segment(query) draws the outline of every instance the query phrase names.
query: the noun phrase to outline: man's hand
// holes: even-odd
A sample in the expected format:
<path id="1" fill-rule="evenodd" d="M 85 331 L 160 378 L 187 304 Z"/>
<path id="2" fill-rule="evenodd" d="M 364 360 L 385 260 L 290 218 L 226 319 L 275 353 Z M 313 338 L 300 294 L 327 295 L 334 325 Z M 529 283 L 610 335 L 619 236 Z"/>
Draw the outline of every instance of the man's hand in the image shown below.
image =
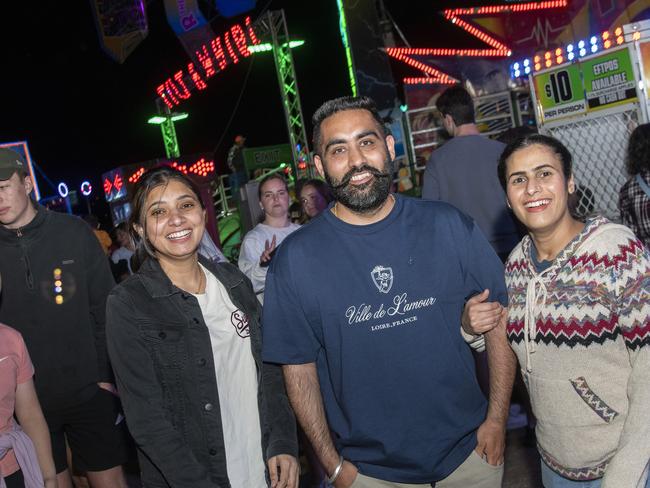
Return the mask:
<path id="1" fill-rule="evenodd" d="M 341 471 L 339 475 L 335 481 L 333 485 L 336 488 L 349 488 L 354 482 L 358 474 L 358 470 L 354 464 L 344 460 Z"/>
<path id="2" fill-rule="evenodd" d="M 298 488 L 299 478 L 299 464 L 295 457 L 284 454 L 280 454 L 269 459 L 267 463 L 271 482 L 271 488 Z"/>
<path id="3" fill-rule="evenodd" d="M 461 319 L 461 324 L 465 332 L 472 335 L 479 335 L 489 331 L 498 325 L 503 315 L 507 313 L 505 308 L 498 302 L 487 302 L 489 295 L 489 290 L 485 289 L 483 292 L 470 298 L 465 305 Z"/>
<path id="4" fill-rule="evenodd" d="M 478 454 L 490 464 L 496 466 L 502 465 L 504 461 L 505 439 L 505 424 L 487 418 L 479 427 L 477 433 L 478 444 L 475 450 Z"/>
<path id="5" fill-rule="evenodd" d="M 272 253 L 273 253 L 276 247 L 276 237 L 274 234 L 270 243 L 267 239 L 265 242 L 265 248 L 264 252 L 260 255 L 260 265 L 268 265 L 272 257 Z"/>
<path id="6" fill-rule="evenodd" d="M 114 384 L 113 384 L 106 382 L 97 382 L 98 386 L 103 389 L 107 391 L 108 391 L 114 395 L 119 397 L 119 394 Z"/>

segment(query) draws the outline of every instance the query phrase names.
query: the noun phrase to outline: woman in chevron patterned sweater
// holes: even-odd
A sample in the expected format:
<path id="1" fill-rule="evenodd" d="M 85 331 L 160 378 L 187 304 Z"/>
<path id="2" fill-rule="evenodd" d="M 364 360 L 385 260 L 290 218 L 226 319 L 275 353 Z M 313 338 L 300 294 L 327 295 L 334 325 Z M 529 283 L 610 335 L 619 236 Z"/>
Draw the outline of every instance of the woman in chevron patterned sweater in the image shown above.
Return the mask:
<path id="1" fill-rule="evenodd" d="M 558 140 L 534 133 L 512 143 L 504 151 L 499 162 L 499 176 L 507 195 L 508 204 L 529 233 L 512 252 L 506 264 L 506 279 L 509 295 L 507 335 L 518 358 L 537 421 L 536 433 L 542 461 L 542 477 L 546 488 L 572 487 L 633 488 L 645 486 L 650 455 L 650 259 L 648 252 L 628 228 L 599 217 L 580 222 L 571 215 L 567 201 L 576 188 L 571 172 L 571 154 Z"/>

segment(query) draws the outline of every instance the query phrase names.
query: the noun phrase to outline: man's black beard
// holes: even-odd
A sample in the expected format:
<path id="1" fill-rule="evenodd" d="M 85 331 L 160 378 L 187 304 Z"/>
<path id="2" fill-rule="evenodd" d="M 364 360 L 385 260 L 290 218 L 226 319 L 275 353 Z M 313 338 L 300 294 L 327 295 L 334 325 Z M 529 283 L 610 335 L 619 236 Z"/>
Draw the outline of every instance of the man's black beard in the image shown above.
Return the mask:
<path id="1" fill-rule="evenodd" d="M 381 207 L 388 197 L 392 181 L 392 162 L 388 156 L 384 164 L 383 171 L 377 169 L 365 163 L 358 167 L 351 170 L 340 180 L 335 180 L 325 171 L 325 178 L 331 189 L 335 200 L 351 210 L 358 213 L 371 213 Z M 363 172 L 370 172 L 373 176 L 371 181 L 365 184 L 359 186 L 349 184 L 353 176 Z"/>

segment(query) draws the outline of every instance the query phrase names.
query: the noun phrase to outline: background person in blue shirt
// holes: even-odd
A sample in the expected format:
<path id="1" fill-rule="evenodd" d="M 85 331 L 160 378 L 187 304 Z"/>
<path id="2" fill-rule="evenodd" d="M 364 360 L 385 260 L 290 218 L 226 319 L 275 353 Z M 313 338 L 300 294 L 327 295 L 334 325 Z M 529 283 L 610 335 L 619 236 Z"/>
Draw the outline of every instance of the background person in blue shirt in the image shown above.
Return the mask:
<path id="1" fill-rule="evenodd" d="M 335 488 L 429 486 L 434 481 L 437 488 L 497 487 L 501 485 L 505 426 L 516 361 L 506 341 L 504 323 L 485 334 L 492 376 L 489 404 L 482 394 L 476 380 L 472 355 L 459 330 L 465 300 L 487 289 L 491 300 L 507 304 L 501 263 L 475 222 L 448 204 L 407 198 L 390 193 L 395 140 L 387 132 L 372 99 L 346 97 L 328 101 L 313 115 L 315 164 L 333 190 L 335 203 L 317 219 L 289 236 L 278 250 L 267 276 L 263 324 L 263 356 L 266 361 L 282 364 L 288 393 L 297 417 Z M 496 323 L 503 316 L 500 305 L 493 318 Z"/>

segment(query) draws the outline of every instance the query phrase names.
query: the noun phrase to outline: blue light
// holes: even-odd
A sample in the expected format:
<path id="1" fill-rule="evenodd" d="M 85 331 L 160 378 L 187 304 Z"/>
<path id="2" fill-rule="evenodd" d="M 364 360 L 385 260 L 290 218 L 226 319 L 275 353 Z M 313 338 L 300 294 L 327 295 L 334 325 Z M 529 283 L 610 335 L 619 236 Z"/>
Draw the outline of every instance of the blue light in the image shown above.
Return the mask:
<path id="1" fill-rule="evenodd" d="M 591 52 L 594 53 L 598 50 L 598 46 L 595 44 L 591 46 Z"/>
<path id="2" fill-rule="evenodd" d="M 520 77 L 521 73 L 520 70 L 515 70 L 514 72 L 514 76 L 516 77 Z"/>
<path id="3" fill-rule="evenodd" d="M 571 44 L 568 44 L 566 48 L 566 52 L 569 53 L 573 52 L 574 48 L 575 47 Z"/>
<path id="4" fill-rule="evenodd" d="M 530 61 L 529 59 L 525 59 L 523 62 L 524 67 L 528 67 L 530 65 Z"/>
<path id="5" fill-rule="evenodd" d="M 526 73 L 524 74 L 529 74 L 531 72 L 531 68 L 528 66 L 526 66 L 524 72 Z"/>
<path id="6" fill-rule="evenodd" d="M 516 70 L 514 71 L 519 70 L 520 66 L 518 62 L 513 64 L 513 69 Z"/>
<path id="7" fill-rule="evenodd" d="M 92 192 L 92 186 L 89 181 L 83 181 L 80 187 L 81 193 L 85 196 L 89 196 Z"/>
<path id="8" fill-rule="evenodd" d="M 63 198 L 65 198 L 68 196 L 69 192 L 67 185 L 63 182 L 60 182 L 58 186 L 58 191 L 59 195 Z"/>
<path id="9" fill-rule="evenodd" d="M 598 40 L 599 39 L 595 36 L 592 36 L 590 39 L 590 43 L 593 45 L 597 44 Z"/>
<path id="10" fill-rule="evenodd" d="M 61 293 L 62 291 L 62 287 L 55 287 L 55 292 L 57 293 Z"/>
<path id="11" fill-rule="evenodd" d="M 582 57 L 586 55 L 586 49 L 582 48 L 583 49 L 580 49 L 579 53 L 580 57 Z"/>
<path id="12" fill-rule="evenodd" d="M 583 49 L 585 47 L 585 43 L 584 40 L 580 40 L 582 41 L 579 41 L 578 46 L 579 49 Z"/>
<path id="13" fill-rule="evenodd" d="M 567 58 L 568 56 L 568 60 L 570 61 L 574 59 L 575 55 L 573 52 L 569 52 Z"/>

